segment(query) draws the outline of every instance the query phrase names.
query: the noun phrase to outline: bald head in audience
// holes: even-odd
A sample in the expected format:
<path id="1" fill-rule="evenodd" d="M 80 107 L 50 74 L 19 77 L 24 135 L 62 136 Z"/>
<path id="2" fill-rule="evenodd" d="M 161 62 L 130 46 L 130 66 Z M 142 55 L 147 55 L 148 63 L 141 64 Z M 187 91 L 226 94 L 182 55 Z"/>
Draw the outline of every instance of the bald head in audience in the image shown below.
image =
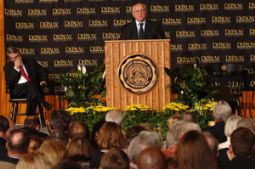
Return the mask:
<path id="1" fill-rule="evenodd" d="M 162 153 L 160 149 L 154 148 L 147 148 L 140 154 L 137 161 L 137 165 L 139 169 L 166 169 L 167 165 L 167 162 L 163 153 Z"/>

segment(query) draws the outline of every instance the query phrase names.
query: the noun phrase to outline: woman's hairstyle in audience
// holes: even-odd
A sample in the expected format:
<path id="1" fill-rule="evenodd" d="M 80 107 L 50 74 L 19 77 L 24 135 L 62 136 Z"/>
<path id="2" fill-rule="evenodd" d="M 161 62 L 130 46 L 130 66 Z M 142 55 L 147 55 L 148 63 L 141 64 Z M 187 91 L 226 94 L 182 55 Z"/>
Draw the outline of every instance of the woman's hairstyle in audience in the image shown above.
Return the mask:
<path id="1" fill-rule="evenodd" d="M 101 120 L 96 123 L 95 124 L 92 129 L 91 137 L 91 141 L 90 141 L 92 146 L 95 148 L 99 148 L 98 147 L 96 140 L 96 136 L 102 126 L 105 122 L 105 120 Z"/>
<path id="2" fill-rule="evenodd" d="M 237 128 L 232 134 L 230 138 L 231 145 L 233 152 L 236 156 L 240 156 L 240 155 L 244 156 L 248 156 L 251 155 L 253 148 L 253 147 L 255 143 L 255 138 L 254 134 L 247 128 L 242 127 L 238 128 Z"/>
<path id="3" fill-rule="evenodd" d="M 147 148 L 139 154 L 137 161 L 137 165 L 139 169 L 166 169 L 167 167 L 167 161 L 161 149 L 153 148 Z"/>
<path id="4" fill-rule="evenodd" d="M 179 141 L 177 145 L 176 159 L 177 165 L 177 169 L 217 169 L 217 166 L 215 157 L 212 152 L 203 134 L 197 131 L 190 131 L 186 133 L 185 133 Z"/>
<path id="5" fill-rule="evenodd" d="M 242 119 L 240 116 L 236 115 L 230 115 L 225 124 L 224 133 L 225 131 L 225 136 L 230 137 L 232 133 L 237 127 L 238 122 Z"/>
<path id="6" fill-rule="evenodd" d="M 90 159 L 91 157 L 92 152 L 92 148 L 89 141 L 86 139 L 82 137 L 77 137 L 73 139 L 68 143 L 67 148 L 67 152 L 68 156 L 74 156 L 76 155 L 83 156 L 84 159 Z"/>
<path id="7" fill-rule="evenodd" d="M 54 166 L 66 156 L 67 152 L 66 147 L 64 143 L 58 140 L 50 139 L 45 141 L 44 141 L 39 149 L 39 151 L 43 153 L 45 157 L 50 163 L 53 167 Z"/>
<path id="8" fill-rule="evenodd" d="M 255 134 L 255 119 L 249 118 L 244 118 L 240 120 L 237 124 L 237 128 L 242 127 L 250 129 L 253 134 Z"/>
<path id="9" fill-rule="evenodd" d="M 213 115 L 215 120 L 218 121 L 223 120 L 221 121 L 226 121 L 228 117 L 232 114 L 232 110 L 231 107 L 228 102 L 224 101 L 219 101 L 214 107 L 213 111 Z"/>
<path id="10" fill-rule="evenodd" d="M 125 148 L 127 144 L 127 141 L 122 131 L 120 126 L 113 122 L 105 122 L 100 129 L 96 134 L 96 139 L 97 143 L 101 149 L 109 149 L 115 147 L 121 148 Z"/>
<path id="11" fill-rule="evenodd" d="M 121 149 L 117 148 L 111 148 L 108 152 L 103 155 L 100 162 L 100 169 L 129 169 L 129 162 L 130 162 L 128 157 Z"/>
<path id="12" fill-rule="evenodd" d="M 31 152 L 33 153 L 29 153 L 23 156 L 22 157 L 17 164 L 15 169 L 51 169 L 52 166 L 50 164 L 45 158 L 43 154 L 39 152 Z"/>
<path id="13" fill-rule="evenodd" d="M 38 150 L 43 142 L 43 139 L 40 137 L 36 136 L 32 136 L 30 137 L 29 138 L 28 153 L 34 152 Z"/>
<path id="14" fill-rule="evenodd" d="M 77 137 L 81 137 L 85 138 L 89 140 L 90 138 L 89 130 L 87 126 L 84 122 L 76 120 L 72 121 L 71 120 L 71 124 L 70 122 L 68 133 L 69 133 L 69 139 L 72 139 Z"/>
<path id="15" fill-rule="evenodd" d="M 216 158 L 218 155 L 218 147 L 219 143 L 217 139 L 209 132 L 203 132 L 202 134 L 204 135 L 207 142 L 210 148 L 215 156 Z"/>
<path id="16" fill-rule="evenodd" d="M 130 143 L 128 147 L 128 155 L 130 160 L 135 164 L 138 157 L 138 156 L 144 149 L 149 148 L 156 148 L 161 149 L 163 142 L 163 141 L 160 135 L 157 133 L 153 131 L 141 131 Z"/>

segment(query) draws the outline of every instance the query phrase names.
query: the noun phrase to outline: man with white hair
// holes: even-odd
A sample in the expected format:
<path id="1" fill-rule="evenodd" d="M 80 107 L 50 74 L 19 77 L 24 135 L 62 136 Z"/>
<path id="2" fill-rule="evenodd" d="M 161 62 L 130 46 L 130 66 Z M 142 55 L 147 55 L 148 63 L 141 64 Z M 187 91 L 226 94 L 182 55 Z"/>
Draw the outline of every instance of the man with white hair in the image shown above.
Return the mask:
<path id="1" fill-rule="evenodd" d="M 107 113 L 105 119 L 106 122 L 114 122 L 119 125 L 121 125 L 122 122 L 124 117 L 122 111 L 120 110 L 112 110 L 108 112 Z"/>
<path id="2" fill-rule="evenodd" d="M 166 39 L 165 34 L 160 23 L 155 21 L 152 21 L 147 18 L 148 16 L 148 10 L 146 6 L 146 4 L 139 2 L 137 3 L 136 3 L 132 6 L 132 10 L 131 12 L 134 19 L 133 20 L 131 23 L 127 23 L 127 24 L 123 26 L 120 39 Z"/>
<path id="3" fill-rule="evenodd" d="M 229 104 L 228 102 L 224 101 L 219 101 L 214 107 L 213 114 L 214 122 L 215 120 L 215 124 L 214 126 L 210 126 L 205 128 L 204 131 L 208 131 L 209 132 L 217 139 L 219 143 L 225 142 L 227 139 L 224 132 L 225 124 L 225 123 L 230 115 L 232 114 L 232 109 Z"/>
<path id="4" fill-rule="evenodd" d="M 136 165 L 137 159 L 140 153 L 147 148 L 152 148 L 161 149 L 163 142 L 163 141 L 159 134 L 153 131 L 141 131 L 130 143 L 128 147 L 128 151 L 127 153 L 131 162 L 131 168 L 136 168 Z"/>

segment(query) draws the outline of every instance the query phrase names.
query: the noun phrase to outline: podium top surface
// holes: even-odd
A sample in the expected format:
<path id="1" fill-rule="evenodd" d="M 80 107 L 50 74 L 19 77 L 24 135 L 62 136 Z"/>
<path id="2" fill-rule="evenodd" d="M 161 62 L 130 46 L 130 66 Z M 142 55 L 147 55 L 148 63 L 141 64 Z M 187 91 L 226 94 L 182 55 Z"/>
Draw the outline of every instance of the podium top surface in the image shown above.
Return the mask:
<path id="1" fill-rule="evenodd" d="M 143 42 L 147 42 L 145 41 L 149 42 L 153 41 L 154 42 L 170 42 L 170 39 L 136 39 L 132 40 L 107 40 L 103 42 L 108 43 L 112 43 L 127 42 L 140 42 L 138 41 Z"/>

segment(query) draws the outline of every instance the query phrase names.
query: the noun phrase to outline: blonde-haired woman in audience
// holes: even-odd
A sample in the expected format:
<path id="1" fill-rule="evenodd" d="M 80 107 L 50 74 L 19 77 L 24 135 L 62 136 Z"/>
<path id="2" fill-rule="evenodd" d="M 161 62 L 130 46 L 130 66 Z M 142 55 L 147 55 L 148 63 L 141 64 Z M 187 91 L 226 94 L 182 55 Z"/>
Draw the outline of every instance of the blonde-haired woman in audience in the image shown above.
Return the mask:
<path id="1" fill-rule="evenodd" d="M 60 161 L 65 157 L 67 152 L 66 147 L 64 143 L 58 140 L 54 139 L 50 139 L 45 141 L 44 141 L 40 148 L 39 149 L 40 152 L 44 154 L 45 157 L 53 167 Z"/>
<path id="2" fill-rule="evenodd" d="M 240 116 L 236 115 L 231 115 L 227 120 L 225 124 L 224 132 L 226 137 L 227 137 L 227 141 L 224 142 L 220 144 L 219 145 L 218 149 L 221 150 L 219 149 L 224 149 L 229 147 L 230 143 L 230 137 L 232 133 L 237 127 L 238 122 L 242 119 Z"/>
<path id="3" fill-rule="evenodd" d="M 25 155 L 21 158 L 17 164 L 15 169 L 51 169 L 52 167 L 48 161 L 47 161 L 42 153 L 38 152 L 31 152 L 33 153 L 29 153 Z"/>

